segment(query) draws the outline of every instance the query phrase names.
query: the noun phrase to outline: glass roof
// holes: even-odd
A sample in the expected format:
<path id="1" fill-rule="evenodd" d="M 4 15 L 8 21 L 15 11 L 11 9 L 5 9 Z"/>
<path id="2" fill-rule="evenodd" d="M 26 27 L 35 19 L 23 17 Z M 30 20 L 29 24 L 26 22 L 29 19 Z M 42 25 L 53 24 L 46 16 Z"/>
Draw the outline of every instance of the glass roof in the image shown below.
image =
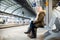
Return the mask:
<path id="1" fill-rule="evenodd" d="M 0 11 L 1 11 L 14 14 L 19 14 L 20 10 L 20 8 L 23 8 L 21 6 L 14 1 L 12 0 L 1 0 L 0 5 Z"/>
<path id="2" fill-rule="evenodd" d="M 27 1 L 36 13 L 37 10 L 36 9 L 37 6 L 40 6 L 40 1 L 42 0 L 27 0 Z M 32 7 L 35 2 L 36 4 L 36 6 L 34 7 Z"/>
<path id="3" fill-rule="evenodd" d="M 47 0 L 27 0 L 27 1 L 36 13 L 38 11 L 36 9 L 41 6 L 42 6 L 43 10 L 45 6 L 44 7 L 44 2 Z M 36 4 L 36 6 L 32 7 L 35 2 Z"/>

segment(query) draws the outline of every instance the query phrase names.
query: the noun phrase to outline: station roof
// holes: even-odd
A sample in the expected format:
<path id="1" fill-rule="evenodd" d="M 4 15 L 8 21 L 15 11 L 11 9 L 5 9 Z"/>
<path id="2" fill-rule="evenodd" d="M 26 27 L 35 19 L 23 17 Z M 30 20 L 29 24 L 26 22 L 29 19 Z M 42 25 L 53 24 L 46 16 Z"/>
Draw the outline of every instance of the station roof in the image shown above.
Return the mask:
<path id="1" fill-rule="evenodd" d="M 0 11 L 6 12 L 6 13 L 12 13 L 13 14 L 19 15 L 21 11 L 22 12 L 21 10 L 24 8 L 26 8 L 29 11 L 35 15 L 35 13 L 29 5 L 26 0 L 24 1 L 24 0 L 20 0 L 20 1 L 19 0 L 17 1 L 16 0 L 0 0 Z M 18 4 L 18 3 L 20 3 Z M 18 1 L 19 1 L 19 2 Z M 23 3 L 24 2 L 24 3 Z"/>

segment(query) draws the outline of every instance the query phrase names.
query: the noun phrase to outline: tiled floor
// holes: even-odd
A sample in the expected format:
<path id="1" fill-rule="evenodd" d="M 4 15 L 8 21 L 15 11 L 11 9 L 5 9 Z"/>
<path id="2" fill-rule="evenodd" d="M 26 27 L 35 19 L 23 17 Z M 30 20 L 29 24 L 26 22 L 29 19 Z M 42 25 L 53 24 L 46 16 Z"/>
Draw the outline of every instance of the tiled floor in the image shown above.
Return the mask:
<path id="1" fill-rule="evenodd" d="M 36 39 L 31 39 L 26 34 L 24 34 L 25 31 L 27 31 L 28 28 L 29 27 L 29 25 L 25 25 L 26 26 L 12 27 L 12 28 L 7 28 L 7 29 L 0 29 L 0 35 L 1 37 L 0 37 L 0 40 L 40 40 L 43 39 L 43 35 L 42 38 L 39 36 L 42 35 L 44 33 L 44 29 L 40 29 L 40 27 L 37 32 L 37 38 Z M 41 39 L 40 39 L 41 38 Z"/>

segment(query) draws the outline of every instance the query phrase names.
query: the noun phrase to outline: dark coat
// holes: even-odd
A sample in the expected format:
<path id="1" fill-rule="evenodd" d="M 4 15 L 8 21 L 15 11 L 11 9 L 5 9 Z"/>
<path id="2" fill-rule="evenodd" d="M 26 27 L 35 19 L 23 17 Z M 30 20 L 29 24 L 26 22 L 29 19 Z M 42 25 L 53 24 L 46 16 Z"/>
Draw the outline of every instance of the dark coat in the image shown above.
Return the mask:
<path id="1" fill-rule="evenodd" d="M 44 20 L 45 12 L 40 12 L 36 21 L 34 22 L 36 27 L 44 27 Z"/>

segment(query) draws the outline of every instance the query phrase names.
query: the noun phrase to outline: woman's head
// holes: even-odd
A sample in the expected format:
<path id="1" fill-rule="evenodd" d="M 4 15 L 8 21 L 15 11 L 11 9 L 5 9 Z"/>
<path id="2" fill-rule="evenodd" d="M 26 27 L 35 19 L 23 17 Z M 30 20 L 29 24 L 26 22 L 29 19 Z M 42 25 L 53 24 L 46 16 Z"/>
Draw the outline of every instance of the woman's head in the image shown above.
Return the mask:
<path id="1" fill-rule="evenodd" d="M 44 14 L 45 16 L 45 10 L 43 10 L 38 13 L 40 14 Z"/>

